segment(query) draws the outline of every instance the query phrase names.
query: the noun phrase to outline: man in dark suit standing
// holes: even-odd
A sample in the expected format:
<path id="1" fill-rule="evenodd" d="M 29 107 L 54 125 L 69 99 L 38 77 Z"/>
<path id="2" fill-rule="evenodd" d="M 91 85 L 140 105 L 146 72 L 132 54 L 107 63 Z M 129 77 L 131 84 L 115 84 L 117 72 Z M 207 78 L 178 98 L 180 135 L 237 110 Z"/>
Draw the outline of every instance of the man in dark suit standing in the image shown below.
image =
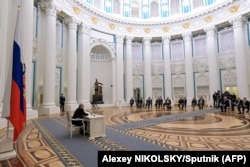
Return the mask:
<path id="1" fill-rule="evenodd" d="M 183 98 L 184 106 L 185 111 L 186 110 L 187 102 L 187 101 L 186 97 Z"/>
<path id="2" fill-rule="evenodd" d="M 65 97 L 63 94 L 64 93 L 61 93 L 60 98 L 60 108 L 63 113 L 64 111 Z"/>
<path id="3" fill-rule="evenodd" d="M 179 110 L 183 111 L 184 106 L 184 102 L 183 97 L 180 97 L 179 102 L 178 100 L 178 104 Z"/>
<path id="4" fill-rule="evenodd" d="M 239 96 L 236 103 L 238 110 L 238 114 L 241 114 L 241 109 L 243 105 L 243 101 Z"/>
<path id="5" fill-rule="evenodd" d="M 236 100 L 236 95 L 233 93 L 231 96 L 231 110 L 234 111 L 234 108 Z"/>
<path id="6" fill-rule="evenodd" d="M 216 108 L 217 106 L 217 94 L 218 93 L 214 92 L 213 97 L 213 107 Z"/>

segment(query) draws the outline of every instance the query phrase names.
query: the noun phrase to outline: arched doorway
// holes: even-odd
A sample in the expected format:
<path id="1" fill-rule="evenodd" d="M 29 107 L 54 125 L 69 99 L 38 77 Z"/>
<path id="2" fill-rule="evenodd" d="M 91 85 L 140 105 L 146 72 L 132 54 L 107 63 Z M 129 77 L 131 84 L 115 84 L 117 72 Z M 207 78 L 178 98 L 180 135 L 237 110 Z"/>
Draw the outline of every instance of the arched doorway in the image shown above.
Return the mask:
<path id="1" fill-rule="evenodd" d="M 94 85 L 97 78 L 97 81 L 101 83 L 102 90 L 101 95 L 102 93 L 102 98 L 103 99 L 98 99 L 99 103 L 101 100 L 105 104 L 111 104 L 113 99 L 112 94 L 113 96 L 113 88 L 112 69 L 113 71 L 112 64 L 112 55 L 108 48 L 105 46 L 101 44 L 100 44 L 93 47 L 90 52 L 90 60 L 91 58 L 90 66 L 91 64 L 90 71 L 90 83 L 91 89 L 90 87 L 91 93 L 91 97 L 90 101 L 92 102 L 95 91 Z"/>

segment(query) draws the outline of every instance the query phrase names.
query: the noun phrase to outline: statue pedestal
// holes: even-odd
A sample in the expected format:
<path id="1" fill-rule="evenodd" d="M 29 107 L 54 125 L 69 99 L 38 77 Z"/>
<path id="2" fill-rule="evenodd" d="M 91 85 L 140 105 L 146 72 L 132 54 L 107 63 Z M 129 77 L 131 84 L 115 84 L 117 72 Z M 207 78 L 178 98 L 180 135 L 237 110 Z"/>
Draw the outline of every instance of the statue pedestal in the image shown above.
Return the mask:
<path id="1" fill-rule="evenodd" d="M 92 99 L 93 97 L 93 103 L 96 104 L 104 104 L 103 99 L 103 95 L 93 95 Z"/>

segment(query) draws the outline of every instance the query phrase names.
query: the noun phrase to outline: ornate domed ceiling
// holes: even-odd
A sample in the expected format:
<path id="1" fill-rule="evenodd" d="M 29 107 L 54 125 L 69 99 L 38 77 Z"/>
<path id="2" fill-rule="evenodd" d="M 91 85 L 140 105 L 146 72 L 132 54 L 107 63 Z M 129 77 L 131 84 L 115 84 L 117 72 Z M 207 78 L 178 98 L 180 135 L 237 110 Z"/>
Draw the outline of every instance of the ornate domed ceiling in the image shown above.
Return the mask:
<path id="1" fill-rule="evenodd" d="M 185 33 L 200 34 L 204 33 L 204 29 L 215 26 L 217 28 L 221 28 L 230 25 L 230 20 L 244 16 L 250 17 L 250 1 L 242 0 L 54 0 L 53 2 L 61 12 L 57 13 L 63 18 L 67 17 L 71 17 L 75 19 L 80 23 L 82 23 L 88 28 L 109 34 L 113 34 L 125 36 L 147 37 L 176 36 Z"/>
<path id="2" fill-rule="evenodd" d="M 227 1 L 225 0 L 82 0 L 84 1 L 90 5 L 94 6 L 96 8 L 105 12 L 105 13 L 114 14 L 128 18 L 151 19 L 166 18 L 183 14 L 188 14 L 193 12 L 197 12 L 206 8 L 212 7 L 213 6 L 218 5 L 223 1 Z"/>

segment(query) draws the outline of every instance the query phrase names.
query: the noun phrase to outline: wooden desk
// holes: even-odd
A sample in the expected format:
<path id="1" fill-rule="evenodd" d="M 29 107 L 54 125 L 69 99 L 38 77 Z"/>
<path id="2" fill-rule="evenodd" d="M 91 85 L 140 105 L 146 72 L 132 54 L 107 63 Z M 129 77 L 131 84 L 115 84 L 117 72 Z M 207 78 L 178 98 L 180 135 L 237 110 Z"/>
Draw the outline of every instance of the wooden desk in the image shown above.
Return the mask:
<path id="1" fill-rule="evenodd" d="M 85 119 L 87 122 L 87 131 L 85 131 L 89 134 L 89 138 L 90 140 L 93 139 L 100 137 L 104 137 L 106 136 L 105 131 L 105 116 L 101 115 L 91 114 L 93 113 L 88 113 L 89 115 L 85 117 Z"/>

